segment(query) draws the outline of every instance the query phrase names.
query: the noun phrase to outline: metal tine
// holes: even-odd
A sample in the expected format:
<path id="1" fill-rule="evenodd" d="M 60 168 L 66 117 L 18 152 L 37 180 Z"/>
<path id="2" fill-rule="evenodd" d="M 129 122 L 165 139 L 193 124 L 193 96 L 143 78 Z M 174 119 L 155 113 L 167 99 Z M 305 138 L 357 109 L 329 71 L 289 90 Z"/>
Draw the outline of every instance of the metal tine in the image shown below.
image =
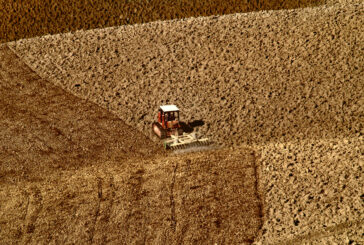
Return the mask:
<path id="1" fill-rule="evenodd" d="M 173 150 L 186 149 L 192 147 L 197 147 L 209 145 L 211 142 L 208 140 L 204 140 L 202 141 L 198 141 L 184 142 L 183 144 L 169 145 L 169 148 Z"/>

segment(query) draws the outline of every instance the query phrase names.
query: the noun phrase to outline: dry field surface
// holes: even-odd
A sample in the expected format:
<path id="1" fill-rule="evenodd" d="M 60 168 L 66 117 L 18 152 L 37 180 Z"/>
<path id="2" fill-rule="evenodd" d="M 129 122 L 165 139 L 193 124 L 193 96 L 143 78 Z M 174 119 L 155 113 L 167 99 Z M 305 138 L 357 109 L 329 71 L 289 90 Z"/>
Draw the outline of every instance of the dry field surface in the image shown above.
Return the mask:
<path id="1" fill-rule="evenodd" d="M 260 189 L 264 190 L 264 212 L 266 221 L 262 229 L 262 236 L 256 239 L 259 244 L 363 244 L 364 224 L 364 191 L 363 187 L 364 173 L 364 137 L 358 138 L 342 138 L 318 140 L 308 140 L 269 144 L 259 147 L 260 156 L 258 165 L 260 169 Z"/>
<path id="2" fill-rule="evenodd" d="M 111 111 L 128 124 L 151 137 L 151 123 L 156 119 L 156 110 L 161 103 L 176 103 L 182 110 L 182 119 L 188 121 L 203 120 L 205 124 L 199 129 L 202 133 L 225 145 L 257 144 L 270 142 L 341 137 L 358 137 L 363 127 L 363 71 L 364 54 L 363 47 L 364 33 L 360 27 L 364 26 L 363 3 L 357 4 L 338 4 L 334 6 L 292 10 L 261 12 L 163 22 L 156 22 L 140 25 L 117 27 L 20 40 L 8 44 L 28 64 L 42 76 L 74 94 L 92 101 Z"/>
<path id="3" fill-rule="evenodd" d="M 156 22 L 130 26 L 123 26 L 39 37 L 8 43 L 1 48 L 0 73 L 2 147 L 0 177 L 0 243 L 18 242 L 23 243 L 71 243 L 208 244 L 364 244 L 364 128 L 364 71 L 364 14 L 362 1 L 334 1 L 329 4 L 311 8 L 257 12 Z M 182 111 L 182 119 L 188 122 L 204 122 L 197 130 L 225 148 L 213 151 L 174 155 L 163 153 L 151 133 L 150 127 L 160 103 L 176 103 Z"/>
<path id="4" fill-rule="evenodd" d="M 60 88 L 48 82 L 40 77 L 26 65 L 6 46 L 2 46 L 0 50 L 0 77 L 1 81 L 0 88 L 0 112 L 1 134 L 0 141 L 1 151 L 0 155 L 2 161 L 12 163 L 7 166 L 2 165 L 2 169 L 9 168 L 13 170 L 18 168 L 36 168 L 41 171 L 43 162 L 46 161 L 60 167 L 76 166 L 86 164 L 91 161 L 113 157 L 120 159 L 129 158 L 133 156 L 141 158 L 152 156 L 156 153 L 161 152 L 160 147 L 142 134 L 124 123 L 113 114 L 91 102 L 83 100 L 66 92 Z M 26 174 L 26 169 L 22 169 L 23 173 Z"/>
<path id="5" fill-rule="evenodd" d="M 258 173 L 254 151 L 246 149 L 233 150 L 215 150 L 212 155 L 208 152 L 169 156 L 162 152 L 160 147 L 141 133 L 127 125 L 106 110 L 86 100 L 82 100 L 41 78 L 18 58 L 7 46 L 3 45 L 0 49 L 0 93 L 1 97 L 0 144 L 0 244 L 20 243 L 43 244 L 55 243 L 98 244 L 112 243 L 119 244 L 187 244 L 208 242 L 249 244 L 253 242 L 263 224 L 263 209 L 258 186 Z"/>
<path id="6" fill-rule="evenodd" d="M 288 9 L 311 6 L 318 6 L 333 0 L 269 0 L 257 1 L 247 0 L 243 1 L 231 0 L 176 0 L 172 1 L 168 0 L 94 0 L 90 1 L 58 0 L 16 0 L 12 1 L 4 0 L 0 0 L 0 43 L 5 42 L 48 34 L 54 34 L 72 31 L 123 25 L 149 22 L 159 20 L 181 19 L 191 17 L 217 15 L 275 9 Z"/>

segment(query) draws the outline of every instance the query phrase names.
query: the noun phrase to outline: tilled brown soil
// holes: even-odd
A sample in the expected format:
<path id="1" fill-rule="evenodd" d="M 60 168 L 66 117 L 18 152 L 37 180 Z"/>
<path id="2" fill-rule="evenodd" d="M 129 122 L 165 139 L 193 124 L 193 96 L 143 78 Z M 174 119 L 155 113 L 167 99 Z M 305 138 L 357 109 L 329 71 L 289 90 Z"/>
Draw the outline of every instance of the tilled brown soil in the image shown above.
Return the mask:
<path id="1" fill-rule="evenodd" d="M 7 46 L 1 46 L 0 52 L 0 159 L 1 163 L 0 182 L 6 179 L 12 179 L 13 176 L 25 178 L 29 175 L 35 177 L 29 171 L 36 171 L 42 179 L 43 164 L 50 164 L 56 168 L 76 168 L 83 165 L 89 165 L 101 159 L 116 159 L 120 160 L 132 157 L 150 157 L 162 152 L 160 146 L 149 140 L 146 136 L 122 122 L 119 118 L 89 101 L 82 100 L 41 78 L 18 58 Z"/>
<path id="2" fill-rule="evenodd" d="M 175 103 L 180 107 L 182 120 L 191 122 L 203 119 L 204 125 L 199 128 L 202 133 L 225 145 L 257 144 L 280 141 L 327 138 L 342 136 L 357 137 L 363 133 L 363 99 L 363 42 L 364 36 L 360 28 L 364 23 L 362 14 L 363 4 L 339 4 L 329 7 L 263 12 L 165 22 L 158 22 L 141 25 L 125 26 L 57 35 L 17 41 L 9 44 L 23 59 L 41 75 L 77 95 L 91 100 L 116 114 L 127 123 L 151 137 L 151 123 L 155 120 L 158 106 L 164 103 Z"/>
<path id="3" fill-rule="evenodd" d="M 363 188 L 364 170 L 364 136 L 357 138 L 339 138 L 322 140 L 307 140 L 261 145 L 257 150 L 261 154 L 259 158 L 261 190 L 265 190 L 264 196 L 265 220 L 261 237 L 257 238 L 258 244 L 362 244 L 364 231 L 364 192 Z"/>
<path id="4" fill-rule="evenodd" d="M 172 1 L 166 0 L 101 0 L 93 1 L 55 0 L 28 0 L 24 1 L 18 0 L 12 1 L 0 0 L 0 43 L 26 38 L 48 34 L 54 34 L 72 31 L 123 25 L 149 22 L 159 20 L 181 19 L 191 17 L 217 15 L 274 9 L 286 9 L 313 6 L 317 6 L 330 1 L 318 0 L 269 0 L 257 1 L 247 0 L 243 1 L 231 0 L 176 0 Z"/>

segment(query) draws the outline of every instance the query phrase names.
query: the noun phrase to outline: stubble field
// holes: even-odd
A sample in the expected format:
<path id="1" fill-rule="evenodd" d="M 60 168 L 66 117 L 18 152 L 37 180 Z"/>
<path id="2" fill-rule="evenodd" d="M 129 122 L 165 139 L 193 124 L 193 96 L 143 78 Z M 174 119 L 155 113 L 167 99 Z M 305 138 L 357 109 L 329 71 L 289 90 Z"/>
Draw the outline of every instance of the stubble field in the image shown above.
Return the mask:
<path id="1" fill-rule="evenodd" d="M 364 231 L 364 216 L 363 177 L 364 159 L 363 66 L 364 62 L 362 2 L 358 1 L 340 1 L 312 8 L 271 11 L 157 22 L 139 25 L 115 27 L 26 39 L 6 44 L 11 49 L 4 51 L 9 55 L 17 55 L 25 65 L 44 81 L 39 88 L 49 86 L 66 91 L 59 101 L 71 101 L 61 109 L 75 116 L 84 113 L 86 138 L 77 136 L 71 149 L 97 148 L 92 140 L 100 139 L 102 158 L 87 157 L 92 153 L 83 154 L 79 159 L 91 159 L 76 169 L 61 168 L 46 178 L 23 183 L 22 170 L 11 170 L 39 153 L 32 153 L 18 161 L 15 155 L 28 151 L 15 144 L 2 156 L 3 162 L 11 163 L 8 172 L 2 171 L 3 187 L 0 192 L 7 204 L 1 206 L 1 225 L 9 236 L 4 239 L 37 243 L 51 240 L 98 243 L 109 242 L 164 243 L 281 244 L 362 244 Z M 223 150 L 171 156 L 159 150 L 157 139 L 151 135 L 150 125 L 154 120 L 158 106 L 164 103 L 176 103 L 182 111 L 182 120 L 189 122 L 204 122 L 197 129 L 223 147 Z M 44 148 L 52 134 L 45 130 L 48 126 L 36 130 L 36 140 L 28 131 L 34 131 L 30 114 L 22 112 L 21 95 L 15 93 L 27 79 L 17 75 L 6 75 L 10 65 L 3 63 L 1 79 L 4 84 L 14 81 L 13 85 L 2 86 L 2 94 L 14 99 L 19 106 L 10 110 L 3 109 L 4 118 L 11 118 L 8 111 L 21 111 L 27 133 L 8 131 L 9 119 L 3 120 L 3 131 L 9 139 L 13 135 L 19 135 L 19 140 L 29 139 L 36 148 Z M 97 105 L 103 116 L 103 129 L 92 125 L 93 119 L 87 109 L 75 110 L 73 99 L 84 105 L 79 108 Z M 56 219 L 64 221 L 67 226 L 54 237 L 45 238 L 39 232 L 47 227 L 50 235 L 54 230 L 49 222 Z M 65 185 L 84 185 L 76 190 L 61 191 L 53 200 L 50 193 Z M 16 206 L 27 214 L 12 219 L 6 214 Z M 50 172 L 56 167 L 49 163 L 50 152 L 39 158 Z M 72 138 L 76 131 L 67 131 L 68 126 L 66 118 L 57 125 Z M 52 206 L 54 201 L 61 202 L 54 216 L 49 210 L 38 207 Z M 47 98 L 47 87 L 40 100 L 52 100 L 51 93 Z M 112 126 L 115 120 L 120 124 L 118 134 Z M 70 159 L 76 150 L 72 150 L 61 159 Z M 8 149 L 10 144 L 3 140 L 3 148 Z M 69 219 L 80 212 L 82 216 L 73 220 Z M 129 152 L 133 154 L 133 160 L 127 160 Z M 9 193 L 19 193 L 8 200 Z M 53 115 L 50 108 L 44 117 Z M 138 135 L 137 141 L 127 136 Z M 105 132 L 96 136 L 90 132 Z M 30 191 L 18 191 L 23 186 Z M 62 139 L 53 135 L 54 142 Z M 55 119 L 63 117 L 59 111 Z M 126 148 L 134 142 L 134 148 Z M 64 207 L 72 207 L 63 212 Z M 85 208 L 79 205 L 86 202 Z"/>

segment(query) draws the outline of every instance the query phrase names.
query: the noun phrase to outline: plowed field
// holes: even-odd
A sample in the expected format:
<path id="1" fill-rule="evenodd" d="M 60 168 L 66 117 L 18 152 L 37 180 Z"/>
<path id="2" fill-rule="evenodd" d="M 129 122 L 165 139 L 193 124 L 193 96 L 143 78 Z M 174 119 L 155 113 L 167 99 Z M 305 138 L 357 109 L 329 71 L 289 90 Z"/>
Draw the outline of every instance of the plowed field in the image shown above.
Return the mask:
<path id="1" fill-rule="evenodd" d="M 344 1 L 317 3 L 314 8 L 290 9 L 270 6 L 275 10 L 155 22 L 138 25 L 121 26 L 25 39 L 3 45 L 0 51 L 0 243 L 158 244 L 364 244 L 364 194 L 363 190 L 364 148 L 364 70 L 364 18 L 362 1 Z M 195 129 L 224 147 L 217 150 L 172 155 L 161 150 L 160 143 L 151 133 L 150 125 L 155 119 L 158 106 L 167 103 L 178 104 L 182 120 L 196 125 Z M 114 22 L 99 17 L 103 22 L 100 27 Z M 263 8 L 269 2 L 253 2 Z M 52 33 L 52 28 L 45 29 L 41 33 Z"/>
<path id="2" fill-rule="evenodd" d="M 335 6 L 229 15 L 225 16 L 149 23 L 143 25 L 125 26 L 34 38 L 14 42 L 9 45 L 34 69 L 41 75 L 78 96 L 89 99 L 113 112 L 129 124 L 152 138 L 150 125 L 155 120 L 158 106 L 164 103 L 173 103 L 181 106 L 181 119 L 190 122 L 201 120 L 205 123 L 199 130 L 219 143 L 227 145 L 256 144 L 281 141 L 328 138 L 360 135 L 364 121 L 363 110 L 359 105 L 363 103 L 363 61 L 364 53 L 362 48 L 363 33 L 359 27 L 364 25 L 364 19 L 361 13 L 364 4 L 339 4 Z"/>
<path id="3" fill-rule="evenodd" d="M 331 0 L 271 0 L 257 1 L 247 0 L 243 1 L 229 0 L 176 0 L 172 1 L 166 0 L 96 0 L 91 1 L 57 0 L 49 0 L 41 1 L 37 0 L 15 1 L 0 0 L 0 42 L 6 42 L 20 39 L 57 33 L 106 27 L 142 23 L 160 20 L 182 19 L 183 18 L 203 16 L 218 15 L 274 9 L 290 9 L 311 6 L 318 6 Z"/>
<path id="4" fill-rule="evenodd" d="M 172 244 L 209 242 L 251 244 L 263 224 L 263 209 L 257 182 L 256 158 L 252 150 L 224 150 L 202 153 L 166 157 L 159 146 L 138 131 L 125 124 L 109 112 L 88 101 L 75 97 L 40 77 L 26 65 L 6 45 L 0 48 L 1 141 L 0 164 L 0 243 L 7 244 L 17 242 L 22 244 L 61 243 L 125 243 Z"/>

